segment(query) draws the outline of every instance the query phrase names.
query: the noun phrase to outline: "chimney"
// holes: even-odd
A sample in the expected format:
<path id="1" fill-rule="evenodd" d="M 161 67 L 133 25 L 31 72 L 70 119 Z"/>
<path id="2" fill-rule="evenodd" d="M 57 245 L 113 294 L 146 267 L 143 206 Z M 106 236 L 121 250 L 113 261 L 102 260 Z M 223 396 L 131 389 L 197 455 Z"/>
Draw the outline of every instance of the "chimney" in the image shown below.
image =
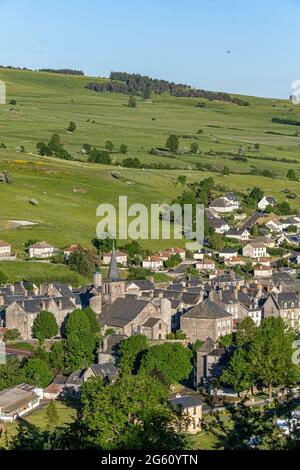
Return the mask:
<path id="1" fill-rule="evenodd" d="M 233 292 L 234 294 L 234 298 L 237 302 L 239 299 L 238 294 L 238 290 L 236 287 Z"/>
<path id="2" fill-rule="evenodd" d="M 108 336 L 104 336 L 103 340 L 102 341 L 102 352 L 105 352 L 107 350 L 108 346 Z"/>

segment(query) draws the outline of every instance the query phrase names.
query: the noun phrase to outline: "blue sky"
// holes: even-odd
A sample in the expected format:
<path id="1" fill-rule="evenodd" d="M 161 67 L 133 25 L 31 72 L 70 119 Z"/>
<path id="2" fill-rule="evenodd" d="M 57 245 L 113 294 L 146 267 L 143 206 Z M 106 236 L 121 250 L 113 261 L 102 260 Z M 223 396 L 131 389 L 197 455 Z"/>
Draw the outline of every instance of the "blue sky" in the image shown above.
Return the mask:
<path id="1" fill-rule="evenodd" d="M 4 65 L 16 65 L 34 68 L 63 67 L 83 69 L 87 74 L 107 77 L 111 70 L 135 72 L 207 89 L 270 97 L 288 97 L 291 92 L 291 82 L 300 78 L 299 48 L 300 44 L 300 0 L 111 0 L 0 0 L 0 63 Z"/>

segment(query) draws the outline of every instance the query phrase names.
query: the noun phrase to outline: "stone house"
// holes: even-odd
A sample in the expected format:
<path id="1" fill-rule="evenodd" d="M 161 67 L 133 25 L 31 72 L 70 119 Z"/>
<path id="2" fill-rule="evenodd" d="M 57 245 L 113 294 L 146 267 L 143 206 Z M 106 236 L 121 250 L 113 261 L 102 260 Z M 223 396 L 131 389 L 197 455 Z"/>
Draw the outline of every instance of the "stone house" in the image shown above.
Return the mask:
<path id="1" fill-rule="evenodd" d="M 100 323 L 104 330 L 111 329 L 116 333 L 130 337 L 134 334 L 144 334 L 151 340 L 165 339 L 168 333 L 169 334 L 167 321 L 164 321 L 159 310 L 150 301 L 128 297 L 126 298 L 118 298 L 110 305 L 105 309 L 100 319 Z"/>
<path id="2" fill-rule="evenodd" d="M 300 331 L 300 297 L 299 293 L 295 292 L 280 292 L 278 293 L 273 293 L 268 296 L 263 305 L 263 317 L 267 318 L 271 316 L 280 317 L 286 321 L 290 326 L 298 332 Z"/>
<path id="3" fill-rule="evenodd" d="M 198 350 L 195 358 L 194 365 L 194 385 L 196 389 L 202 386 L 207 384 L 212 378 L 219 379 L 222 374 L 224 369 L 228 362 L 230 355 L 225 348 L 216 348 L 215 344 L 211 338 L 208 338 Z"/>
<path id="4" fill-rule="evenodd" d="M 195 395 L 191 396 L 192 395 L 181 396 L 179 393 L 176 397 L 169 400 L 169 405 L 175 413 L 177 413 L 185 418 L 184 423 L 184 428 L 185 432 L 192 434 L 196 434 L 202 430 L 203 410 L 203 403 L 199 397 Z"/>
<path id="5" fill-rule="evenodd" d="M 258 208 L 263 211 L 269 206 L 275 207 L 276 201 L 273 197 L 268 196 L 264 196 L 258 203 Z"/>
<path id="6" fill-rule="evenodd" d="M 244 257 L 257 258 L 263 258 L 267 257 L 267 249 L 265 245 L 265 244 L 258 242 L 259 243 L 254 242 L 247 244 L 243 249 L 243 255 Z"/>
<path id="7" fill-rule="evenodd" d="M 41 259 L 45 259 L 49 258 L 54 255 L 57 250 L 56 248 L 45 242 L 38 242 L 38 243 L 31 245 L 28 249 L 29 257 L 32 258 Z"/>
<path id="8" fill-rule="evenodd" d="M 142 265 L 144 269 L 148 269 L 150 270 L 157 271 L 163 268 L 164 266 L 164 260 L 162 257 L 154 255 L 155 256 L 149 256 L 147 259 L 143 260 L 143 261 Z"/>
<path id="9" fill-rule="evenodd" d="M 218 198 L 217 198 L 210 204 L 209 208 L 214 210 L 215 212 L 220 213 L 230 213 L 236 210 L 236 204 L 230 201 L 226 198 L 222 197 Z"/>
<path id="10" fill-rule="evenodd" d="M 118 356 L 118 352 L 120 345 L 123 340 L 127 339 L 127 336 L 118 334 L 109 334 L 111 335 L 104 336 L 100 345 L 97 352 L 98 356 L 98 363 L 101 364 L 111 363 L 115 364 Z"/>
<path id="11" fill-rule="evenodd" d="M 7 258 L 11 256 L 11 245 L 1 240 L 0 241 L 0 261 L 2 257 L 3 258 Z"/>
<path id="12" fill-rule="evenodd" d="M 205 299 L 203 302 L 197 305 L 182 315 L 180 321 L 182 331 L 184 332 L 191 343 L 195 343 L 197 340 L 206 341 L 207 338 L 211 338 L 216 343 L 220 337 L 233 333 L 233 316 L 230 314 L 223 308 L 209 299 Z"/>
<path id="13" fill-rule="evenodd" d="M 116 250 L 115 253 L 117 264 L 120 264 L 124 266 L 125 267 L 127 267 L 128 261 L 128 257 L 127 253 L 122 252 L 118 250 Z M 103 256 L 103 264 L 106 265 L 110 265 L 112 258 L 112 252 L 108 253 L 105 253 Z"/>
<path id="14" fill-rule="evenodd" d="M 75 310 L 77 306 L 69 297 L 58 297 L 56 298 L 42 298 L 17 300 L 13 302 L 5 308 L 5 326 L 9 329 L 18 329 L 22 339 L 27 341 L 32 339 L 32 328 L 35 319 L 40 312 L 46 310 L 53 313 L 59 327 L 61 326 L 68 314 Z"/>

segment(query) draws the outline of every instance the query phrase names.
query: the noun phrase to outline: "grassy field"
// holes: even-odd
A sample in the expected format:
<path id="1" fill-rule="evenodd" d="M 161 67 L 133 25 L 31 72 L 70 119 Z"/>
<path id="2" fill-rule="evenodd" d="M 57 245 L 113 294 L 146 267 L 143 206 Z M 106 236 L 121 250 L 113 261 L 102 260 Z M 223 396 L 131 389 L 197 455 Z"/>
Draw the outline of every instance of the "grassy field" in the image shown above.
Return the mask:
<path id="1" fill-rule="evenodd" d="M 127 106 L 128 99 L 126 95 L 99 93 L 87 90 L 84 86 L 92 79 L 88 77 L 75 77 L 53 74 L 0 69 L 0 80 L 5 81 L 7 89 L 7 102 L 14 98 L 17 102 L 16 106 L 9 104 L 0 106 L 0 140 L 7 148 L 0 148 L 0 171 L 7 170 L 12 174 L 14 182 L 11 186 L 0 182 L 0 238 L 10 242 L 20 258 L 25 258 L 25 242 L 30 239 L 45 240 L 60 248 L 72 243 L 80 243 L 89 247 L 96 234 L 96 208 L 101 203 L 117 203 L 120 195 L 127 195 L 130 203 L 168 203 L 183 190 L 176 182 L 178 175 L 185 174 L 190 182 L 212 175 L 217 184 L 223 185 L 229 190 L 237 190 L 245 192 L 256 184 L 281 201 L 285 199 L 284 189 L 289 189 L 298 196 L 291 204 L 297 212 L 300 207 L 299 182 L 287 181 L 286 172 L 292 167 L 300 177 L 300 137 L 294 134 L 299 127 L 271 123 L 274 116 L 300 118 L 300 108 L 287 101 L 246 97 L 251 106 L 245 107 L 226 103 L 205 101 L 206 107 L 197 108 L 198 99 L 172 97 L 168 95 L 156 96 L 146 102 L 139 98 L 136 110 Z M 170 164 L 178 169 L 170 171 L 120 168 L 121 177 L 118 181 L 111 174 L 115 167 L 87 163 L 81 152 L 82 146 L 85 142 L 103 149 L 106 140 L 112 140 L 117 149 L 122 143 L 128 146 L 128 157 L 138 157 L 141 162 Z M 48 141 L 53 133 L 59 133 L 68 151 L 79 161 L 66 161 L 36 156 L 36 142 Z M 202 155 L 184 154 L 171 158 L 149 155 L 151 147 L 163 147 L 170 132 L 180 135 L 180 150 L 189 149 L 191 142 L 198 142 Z M 4 267 L 13 275 L 23 277 L 22 270 L 52 270 L 52 266 L 16 264 Z M 234 161 L 227 155 L 205 155 L 205 152 L 236 152 L 243 145 L 246 162 Z M 228 176 L 222 176 L 220 172 L 196 171 L 196 163 L 209 164 L 221 171 L 226 165 L 232 173 Z M 247 174 L 254 167 L 275 172 L 276 179 Z M 12 229 L 10 220 L 23 220 L 34 222 L 34 226 Z M 169 241 L 145 242 L 143 246 L 156 250 L 170 245 Z M 77 131 L 73 134 L 66 130 L 71 119 L 77 123 Z M 124 156 L 117 152 L 112 154 L 114 161 L 121 162 Z M 36 198 L 40 204 L 34 207 L 28 203 L 31 198 Z M 282 158 L 299 161 L 299 164 L 277 161 Z M 25 154 L 17 150 L 22 144 L 25 148 Z M 255 143 L 261 144 L 258 152 L 254 147 Z M 196 134 L 200 128 L 204 133 Z"/>
<path id="2" fill-rule="evenodd" d="M 68 406 L 62 402 L 56 401 L 55 403 L 59 418 L 59 421 L 57 422 L 57 426 L 62 426 L 66 425 L 70 423 L 75 419 L 76 413 L 76 409 L 72 407 Z M 26 417 L 21 419 L 25 421 L 41 430 L 46 430 L 47 426 L 47 419 L 46 415 L 47 409 L 47 405 L 43 407 L 38 409 Z M 6 437 L 4 433 L 0 439 L 0 447 L 5 448 L 7 443 L 6 441 L 12 438 L 16 434 L 18 425 L 18 421 L 13 422 L 5 424 Z"/>

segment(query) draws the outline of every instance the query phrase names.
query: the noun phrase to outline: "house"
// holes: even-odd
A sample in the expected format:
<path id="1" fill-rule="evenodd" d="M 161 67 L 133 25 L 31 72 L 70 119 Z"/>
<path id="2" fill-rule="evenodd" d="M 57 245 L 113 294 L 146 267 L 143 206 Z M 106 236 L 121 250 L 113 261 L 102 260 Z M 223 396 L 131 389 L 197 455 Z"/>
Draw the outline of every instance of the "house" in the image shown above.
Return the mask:
<path id="1" fill-rule="evenodd" d="M 180 320 L 181 330 L 184 332 L 191 343 L 195 343 L 197 340 L 206 341 L 207 338 L 211 338 L 216 343 L 220 337 L 232 333 L 233 329 L 233 317 L 219 305 L 209 299 L 205 299 L 203 302 L 192 308 L 182 315 Z"/>
<path id="2" fill-rule="evenodd" d="M 235 209 L 239 209 L 240 207 L 240 201 L 238 196 L 237 196 L 233 193 L 226 193 L 224 196 L 224 198 L 232 204 L 235 208 Z"/>
<path id="3" fill-rule="evenodd" d="M 227 260 L 238 256 L 238 250 L 234 248 L 225 248 L 219 251 L 219 259 Z"/>
<path id="4" fill-rule="evenodd" d="M 251 235 L 250 231 L 246 228 L 237 229 L 231 228 L 227 233 L 226 231 L 225 236 L 229 238 L 234 239 L 241 241 L 247 241 L 251 239 Z"/>
<path id="5" fill-rule="evenodd" d="M 283 232 L 283 226 L 282 222 L 274 218 L 271 218 L 270 220 L 265 223 L 266 227 L 272 232 L 279 234 Z"/>
<path id="6" fill-rule="evenodd" d="M 150 270 L 157 271 L 163 268 L 164 266 L 164 260 L 162 257 L 153 255 L 155 256 L 149 256 L 145 261 L 144 259 L 142 265 L 144 269 L 148 269 Z"/>
<path id="7" fill-rule="evenodd" d="M 208 383 L 212 379 L 219 379 L 221 376 L 225 367 L 228 363 L 230 355 L 225 348 L 216 348 L 215 344 L 211 338 L 208 338 L 197 351 L 197 353 L 194 362 L 194 385 L 196 389 Z"/>
<path id="8" fill-rule="evenodd" d="M 11 245 L 1 240 L 0 241 L 0 260 L 4 258 L 9 258 L 11 255 Z"/>
<path id="9" fill-rule="evenodd" d="M 41 391 L 33 386 L 25 384 L 22 384 L 0 391 L 0 421 L 7 422 L 11 422 L 28 413 L 39 406 L 41 401 L 42 395 Z"/>
<path id="10" fill-rule="evenodd" d="M 273 208 L 276 204 L 276 200 L 273 197 L 265 196 L 258 202 L 258 207 L 261 211 L 265 211 L 265 210 L 268 206 L 272 206 Z"/>
<path id="11" fill-rule="evenodd" d="M 127 336 L 113 333 L 103 337 L 102 341 L 99 347 L 97 352 L 98 356 L 98 364 L 115 363 L 117 362 L 118 352 L 120 345 L 123 340 L 127 339 Z"/>
<path id="12" fill-rule="evenodd" d="M 292 216 L 285 218 L 281 219 L 281 222 L 284 230 L 286 230 L 290 227 L 296 227 L 298 231 L 299 228 L 300 230 L 300 218 L 297 216 Z"/>
<path id="13" fill-rule="evenodd" d="M 208 225 L 215 230 L 216 233 L 223 234 L 229 231 L 230 229 L 230 227 L 228 223 L 222 219 L 221 218 L 213 217 L 208 217 Z"/>
<path id="14" fill-rule="evenodd" d="M 279 237 L 277 241 L 278 245 L 281 245 L 282 243 L 286 243 L 290 245 L 297 246 L 299 246 L 300 244 L 300 235 L 298 234 L 293 234 L 291 235 L 283 235 L 280 237 Z"/>
<path id="15" fill-rule="evenodd" d="M 237 256 L 233 256 L 232 258 L 226 259 L 224 261 L 225 265 L 229 267 L 244 266 L 246 263 L 245 259 L 241 257 Z"/>
<path id="16" fill-rule="evenodd" d="M 57 249 L 45 242 L 38 242 L 38 243 L 31 245 L 28 249 L 29 257 L 31 258 L 42 259 L 46 259 L 51 257 L 57 250 Z"/>
<path id="17" fill-rule="evenodd" d="M 207 271 L 213 271 L 215 268 L 215 263 L 213 259 L 207 258 L 202 259 L 204 260 L 199 260 L 197 261 L 195 266 L 198 271 L 206 270 Z"/>
<path id="18" fill-rule="evenodd" d="M 117 378 L 118 374 L 118 372 L 114 364 L 112 363 L 106 363 L 104 364 L 94 364 L 89 367 L 84 371 L 82 375 L 84 383 L 85 382 L 87 381 L 91 378 L 101 377 L 106 383 L 114 383 Z"/>
<path id="19" fill-rule="evenodd" d="M 32 339 L 32 329 L 34 321 L 39 313 L 44 310 L 49 311 L 53 314 L 59 327 L 60 327 L 69 313 L 70 313 L 80 306 L 76 297 L 71 295 L 72 296 L 48 297 L 36 297 L 30 298 L 14 296 L 6 297 L 6 302 L 9 304 L 4 308 L 5 326 L 9 329 L 18 329 L 22 339 L 27 341 Z"/>
<path id="20" fill-rule="evenodd" d="M 202 410 L 203 406 L 203 403 L 199 397 L 195 395 L 188 395 L 182 396 L 178 393 L 175 398 L 170 399 L 168 403 L 172 410 L 185 418 L 184 423 L 184 429 L 180 429 L 180 431 L 184 431 L 191 434 L 196 434 L 202 430 L 202 424 L 203 414 Z"/>
<path id="21" fill-rule="evenodd" d="M 148 279 L 149 280 L 139 280 L 129 281 L 126 285 L 126 295 L 142 296 L 146 294 L 148 295 L 152 294 L 155 288 L 155 287 L 152 281 Z"/>
<path id="22" fill-rule="evenodd" d="M 262 243 L 258 242 L 252 242 L 248 244 L 243 248 L 243 255 L 244 257 L 257 258 L 263 258 L 267 257 L 267 250 L 266 246 Z"/>
<path id="23" fill-rule="evenodd" d="M 236 205 L 227 199 L 223 197 L 219 197 L 221 198 L 217 198 L 210 204 L 209 209 L 213 209 L 216 213 L 230 213 L 236 210 Z"/>
<path id="24" fill-rule="evenodd" d="M 115 333 L 128 336 L 136 334 L 143 334 L 152 340 L 165 339 L 171 329 L 170 325 L 171 321 L 171 312 L 170 303 L 166 298 L 161 309 L 158 309 L 148 300 L 137 299 L 130 297 L 124 298 L 117 298 L 112 305 L 108 306 L 103 313 L 100 319 L 101 326 L 104 330 L 113 329 Z M 167 308 L 169 305 L 169 311 Z"/>
<path id="25" fill-rule="evenodd" d="M 127 253 L 122 252 L 118 250 L 116 250 L 115 253 L 117 264 L 124 265 L 122 266 L 126 267 L 128 262 L 128 257 Z M 106 265 L 110 265 L 111 263 L 112 256 L 112 252 L 111 252 L 103 255 L 103 264 Z"/>
<path id="26" fill-rule="evenodd" d="M 271 266 L 259 265 L 254 268 L 254 277 L 259 279 L 260 278 L 268 278 L 272 277 L 273 273 L 273 269 Z"/>
<path id="27" fill-rule="evenodd" d="M 174 255 L 179 255 L 183 261 L 184 260 L 186 259 L 186 250 L 182 248 L 174 247 L 176 248 L 171 248 L 167 250 L 166 251 L 166 252 L 169 256 L 169 258 Z"/>
<path id="28" fill-rule="evenodd" d="M 283 318 L 288 324 L 298 332 L 300 331 L 300 298 L 299 293 L 295 292 L 281 292 L 277 293 L 271 293 L 266 299 L 263 305 L 263 317 L 266 318 L 271 316 Z"/>
<path id="29" fill-rule="evenodd" d="M 66 260 L 68 260 L 71 254 L 72 254 L 80 249 L 82 247 L 78 244 L 73 244 L 68 247 L 64 249 L 63 253 Z"/>

